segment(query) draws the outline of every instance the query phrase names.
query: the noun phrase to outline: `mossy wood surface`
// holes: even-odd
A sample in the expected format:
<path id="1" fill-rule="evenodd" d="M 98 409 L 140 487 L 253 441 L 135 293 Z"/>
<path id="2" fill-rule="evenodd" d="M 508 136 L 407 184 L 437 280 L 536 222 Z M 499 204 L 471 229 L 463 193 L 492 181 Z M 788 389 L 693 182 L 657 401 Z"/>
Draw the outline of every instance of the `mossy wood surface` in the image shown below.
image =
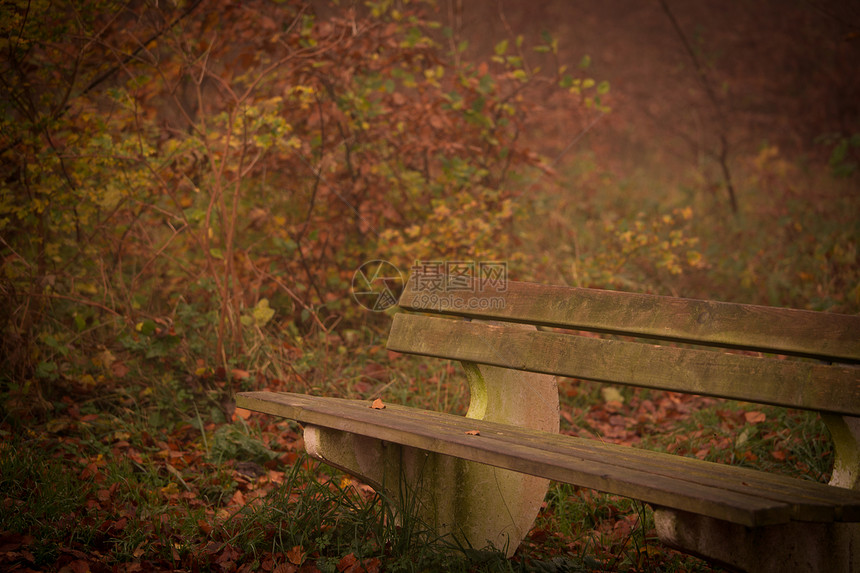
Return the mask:
<path id="1" fill-rule="evenodd" d="M 431 279 L 414 274 L 408 282 L 399 303 L 403 309 L 461 316 L 482 319 L 530 323 L 536 325 L 711 345 L 789 355 L 804 356 L 844 362 L 860 362 L 860 316 L 761 306 L 572 287 L 550 286 L 523 282 L 507 281 L 500 285 L 462 290 L 431 290 L 428 285 L 439 285 Z"/>
<path id="2" fill-rule="evenodd" d="M 791 520 L 826 522 L 831 521 L 860 521 L 860 492 L 719 464 L 589 440 L 390 404 L 379 410 L 370 408 L 370 402 L 284 393 L 246 392 L 237 395 L 237 406 L 317 425 L 367 436 L 637 499 L 656 505 L 697 513 L 748 526 L 756 526 L 785 523 Z M 478 430 L 478 436 L 466 433 Z"/>
<path id="3" fill-rule="evenodd" d="M 831 366 L 808 361 L 771 359 L 700 349 L 693 349 L 605 339 L 545 331 L 526 331 L 513 326 L 400 313 L 394 317 L 387 348 L 394 351 L 454 359 L 575 378 L 631 385 L 851 415 L 860 415 L 860 368 L 849 366 Z"/>

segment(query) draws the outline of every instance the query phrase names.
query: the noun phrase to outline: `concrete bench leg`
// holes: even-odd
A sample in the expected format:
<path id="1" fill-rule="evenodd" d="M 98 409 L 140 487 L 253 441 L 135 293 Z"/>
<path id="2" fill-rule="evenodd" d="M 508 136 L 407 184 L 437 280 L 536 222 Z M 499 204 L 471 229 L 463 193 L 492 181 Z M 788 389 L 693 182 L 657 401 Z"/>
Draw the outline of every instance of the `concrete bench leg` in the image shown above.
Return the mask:
<path id="1" fill-rule="evenodd" d="M 549 484 L 548 480 L 344 432 L 308 425 L 305 429 L 305 447 L 311 455 L 356 477 L 392 497 L 430 526 L 441 536 L 453 534 L 461 544 L 478 549 L 491 545 L 512 555 L 530 529 L 544 500 Z M 471 401 L 468 417 L 557 432 L 559 427 L 559 409 L 557 384 L 554 377 L 474 364 L 464 364 L 470 385 Z"/>
<path id="2" fill-rule="evenodd" d="M 835 457 L 834 466 L 830 485 L 833 485 L 850 489 L 860 490 L 860 417 L 832 415 L 821 415 L 829 430 L 834 443 Z"/>
<path id="3" fill-rule="evenodd" d="M 693 554 L 729 567 L 753 573 L 855 573 L 860 570 L 860 523 L 823 523 L 791 522 L 787 524 L 752 528 L 681 511 L 655 507 L 654 519 L 658 535 L 663 542 L 684 552 Z"/>

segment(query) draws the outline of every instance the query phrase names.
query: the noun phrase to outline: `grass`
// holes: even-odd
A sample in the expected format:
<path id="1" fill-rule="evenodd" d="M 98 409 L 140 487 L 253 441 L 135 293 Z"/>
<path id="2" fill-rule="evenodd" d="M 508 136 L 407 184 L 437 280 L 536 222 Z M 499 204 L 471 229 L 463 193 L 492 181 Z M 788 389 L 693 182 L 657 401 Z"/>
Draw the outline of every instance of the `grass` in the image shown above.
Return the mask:
<path id="1" fill-rule="evenodd" d="M 161 375 L 151 385 L 89 388 L 58 385 L 45 397 L 57 412 L 38 423 L 18 421 L 6 412 L 0 454 L 0 530 L 6 540 L 20 534 L 18 551 L 0 555 L 0 563 L 56 570 L 79 559 L 103 567 L 133 567 L 140 563 L 158 569 L 214 569 L 291 567 L 341 572 L 350 562 L 370 571 L 710 571 L 703 561 L 668 550 L 655 539 L 651 509 L 637 501 L 554 483 L 536 524 L 513 560 L 485 548 L 462 548 L 432 537 L 425 525 L 361 484 L 302 456 L 301 431 L 294 423 L 253 413 L 248 419 L 211 409 L 219 382 L 213 379 L 184 394 L 169 391 L 176 381 Z M 807 413 L 640 389 L 609 387 L 596 383 L 562 379 L 560 386 L 563 432 L 826 481 L 833 457 L 822 421 Z M 323 343 L 312 352 L 331 359 L 330 365 L 304 371 L 303 381 L 313 392 L 368 397 L 382 392 L 387 400 L 463 413 L 468 399 L 464 376 L 448 361 L 389 355 L 370 343 L 350 359 Z M 271 389 L 287 389 L 288 382 L 268 379 Z M 379 379 L 376 365 L 383 367 L 392 380 Z"/>
<path id="2" fill-rule="evenodd" d="M 41 392 L 47 411 L 33 416 L 10 385 L 4 396 L 0 458 L 0 532 L 17 550 L 0 555 L 0 564 L 55 570 L 82 560 L 95 567 L 219 570 L 304 567 L 308 570 L 342 571 L 352 564 L 370 571 L 711 571 L 706 563 L 663 547 L 656 538 L 651 510 L 640 502 L 561 484 L 553 484 L 535 526 L 512 560 L 490 549 L 456 547 L 447 540 L 434 539 L 418 518 L 397 511 L 390 501 L 336 471 L 306 459 L 302 453 L 301 430 L 295 423 L 255 414 L 245 419 L 230 410 L 229 388 L 284 390 L 366 398 L 382 395 L 386 401 L 463 414 L 468 404 L 467 385 L 458 365 L 448 361 L 389 354 L 382 345 L 384 332 L 370 326 L 352 336 L 309 339 L 291 351 L 292 363 L 278 366 L 287 378 L 274 378 L 275 367 L 237 368 L 232 382 L 206 369 L 193 376 L 180 374 L 181 362 L 146 362 L 131 352 L 117 356 L 130 371 L 124 379 L 100 378 L 96 369 L 88 372 L 96 384 L 84 384 L 85 372 L 59 380 Z M 572 380 L 559 381 L 563 432 L 826 482 L 832 461 L 832 447 L 822 422 L 813 414 L 769 407 Z"/>

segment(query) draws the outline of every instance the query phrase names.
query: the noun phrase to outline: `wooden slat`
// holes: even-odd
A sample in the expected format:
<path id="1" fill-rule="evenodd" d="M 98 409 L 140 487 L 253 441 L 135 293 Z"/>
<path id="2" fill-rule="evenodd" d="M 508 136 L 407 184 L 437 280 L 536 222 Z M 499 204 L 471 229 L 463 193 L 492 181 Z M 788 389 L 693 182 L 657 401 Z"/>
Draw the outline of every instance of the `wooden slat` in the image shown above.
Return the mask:
<path id="1" fill-rule="evenodd" d="M 860 362 L 860 316 L 761 306 L 689 299 L 592 289 L 543 285 L 507 280 L 502 291 L 490 284 L 482 289 L 433 291 L 421 286 L 427 279 L 413 273 L 400 300 L 401 308 L 416 311 L 504 321 L 521 322 L 544 326 L 658 339 L 848 362 Z"/>
<path id="2" fill-rule="evenodd" d="M 649 452 L 582 439 L 388 404 L 384 410 L 372 410 L 369 402 L 281 393 L 252 392 L 237 395 L 237 404 L 242 407 L 298 420 L 302 422 L 355 433 L 380 439 L 633 498 L 654 504 L 693 512 L 750 526 L 784 523 L 790 519 L 809 520 L 860 520 L 860 493 L 822 485 L 665 454 Z M 479 436 L 466 435 L 468 430 L 480 430 Z"/>
<path id="3" fill-rule="evenodd" d="M 573 437 L 568 435 L 540 432 L 511 432 L 511 427 L 505 425 L 503 431 L 498 431 L 498 423 L 492 425 L 484 435 L 491 435 L 499 441 L 521 444 L 555 453 L 559 451 L 569 452 L 578 451 L 582 457 L 604 462 L 608 461 L 619 466 L 639 469 L 657 475 L 674 478 L 681 476 L 698 484 L 755 495 L 793 505 L 792 519 L 803 521 L 860 521 L 860 492 L 852 492 L 819 483 L 733 466 L 712 463 L 675 455 L 604 443 L 596 440 Z M 422 411 L 420 416 L 443 423 L 452 416 L 444 412 Z M 414 409 L 408 408 L 399 416 L 411 416 Z M 846 504 L 846 494 L 854 502 Z"/>
<path id="4" fill-rule="evenodd" d="M 504 325 L 398 313 L 394 318 L 387 346 L 389 350 L 472 362 L 581 379 L 638 386 L 849 415 L 860 415 L 860 368 L 849 366 L 831 366 L 803 361 L 770 359 L 711 351 L 594 338 L 553 332 L 532 331 Z"/>

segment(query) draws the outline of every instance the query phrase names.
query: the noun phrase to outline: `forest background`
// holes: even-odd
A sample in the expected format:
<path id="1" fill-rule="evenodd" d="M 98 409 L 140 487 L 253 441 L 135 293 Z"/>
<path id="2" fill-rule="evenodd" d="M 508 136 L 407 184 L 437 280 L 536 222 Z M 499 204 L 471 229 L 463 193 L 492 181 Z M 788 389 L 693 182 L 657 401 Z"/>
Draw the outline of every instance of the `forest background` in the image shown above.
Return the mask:
<path id="1" fill-rule="evenodd" d="M 860 156 L 860 7 L 855 3 L 819 1 L 705 2 L 459 2 L 141 1 L 42 1 L 5 1 L 0 8 L 0 156 L 0 437 L 0 495 L 5 509 L 2 558 L 19 566 L 190 567 L 194 564 L 325 566 L 393 567 L 390 528 L 347 549 L 308 533 L 260 554 L 249 540 L 258 533 L 270 543 L 273 534 L 242 512 L 250 498 L 273 500 L 287 476 L 299 481 L 300 432 L 292 425 L 234 411 L 234 391 L 264 388 L 385 399 L 460 412 L 467 400 L 454 367 L 390 355 L 383 350 L 390 315 L 364 309 L 352 295 L 356 270 L 369 260 L 387 260 L 406 273 L 416 261 L 504 262 L 512 279 L 851 313 L 860 311 L 858 160 Z M 726 443 L 739 463 L 773 463 L 816 480 L 828 477 L 828 437 L 816 420 L 797 413 L 766 413 L 709 401 L 563 381 L 565 431 L 708 457 L 724 455 Z M 579 551 L 638 568 L 643 560 L 668 555 L 647 546 L 647 515 L 608 500 L 606 516 L 595 510 L 580 529 L 537 528 L 535 546 L 555 547 L 557 556 Z M 636 422 L 647 408 L 667 408 L 690 422 L 682 434 L 663 435 L 662 417 L 645 431 Z M 65 483 L 74 477 L 89 486 L 58 501 L 33 484 Z M 729 435 L 738 425 L 772 419 L 780 422 L 740 441 Z M 550 522 L 569 497 L 592 495 L 563 490 L 545 512 Z M 716 413 L 718 434 L 694 413 L 707 408 Z M 316 490 L 351 495 L 343 479 Z M 646 549 L 625 554 L 634 528 Z M 303 492 L 321 470 L 301 476 Z M 810 434 L 784 432 L 786 422 Z"/>

